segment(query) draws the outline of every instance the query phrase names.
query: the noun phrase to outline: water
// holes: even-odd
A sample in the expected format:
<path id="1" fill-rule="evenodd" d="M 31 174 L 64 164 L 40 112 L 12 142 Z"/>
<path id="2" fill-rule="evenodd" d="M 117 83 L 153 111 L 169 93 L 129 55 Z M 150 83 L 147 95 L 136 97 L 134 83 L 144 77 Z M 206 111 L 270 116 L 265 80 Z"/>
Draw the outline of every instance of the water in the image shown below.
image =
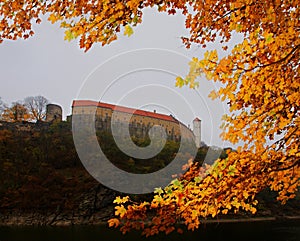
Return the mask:
<path id="1" fill-rule="evenodd" d="M 266 222 L 244 223 L 224 223 L 204 225 L 198 230 L 194 232 L 185 231 L 182 235 L 175 233 L 168 235 L 160 235 L 148 238 L 143 237 L 138 233 L 134 232 L 123 236 L 119 231 L 105 227 L 107 226 L 83 226 L 61 227 L 0 227 L 0 241 L 136 241 L 140 240 L 155 241 L 161 240 L 166 241 L 216 241 L 300 241 L 300 221 L 276 222 Z"/>

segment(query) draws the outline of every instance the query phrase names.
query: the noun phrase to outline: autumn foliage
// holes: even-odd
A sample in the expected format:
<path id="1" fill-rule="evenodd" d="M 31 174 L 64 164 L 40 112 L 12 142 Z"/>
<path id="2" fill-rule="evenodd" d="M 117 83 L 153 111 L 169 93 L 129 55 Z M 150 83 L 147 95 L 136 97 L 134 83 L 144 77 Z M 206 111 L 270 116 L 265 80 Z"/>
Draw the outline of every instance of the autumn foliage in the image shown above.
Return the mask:
<path id="1" fill-rule="evenodd" d="M 207 43 L 219 41 L 228 55 L 220 59 L 217 51 L 209 51 L 201 58 L 193 58 L 190 63 L 190 71 L 186 77 L 177 77 L 176 86 L 188 85 L 193 88 L 197 85 L 197 77 L 204 76 L 209 80 L 222 83 L 222 87 L 210 94 L 210 98 L 220 98 L 228 103 L 231 113 L 224 117 L 222 138 L 235 144 L 242 143 L 236 152 L 230 152 L 226 160 L 219 160 L 211 167 L 204 169 L 195 165 L 182 177 L 163 189 L 158 188 L 152 202 L 135 203 L 127 199 L 116 199 L 116 218 L 109 221 L 110 226 L 120 226 L 123 233 L 133 229 L 143 229 L 145 235 L 152 235 L 161 231 L 167 233 L 175 230 L 175 224 L 179 221 L 184 222 L 191 231 L 199 226 L 200 219 L 232 211 L 237 212 L 242 209 L 255 213 L 256 194 L 267 187 L 278 192 L 278 200 L 284 203 L 293 196 L 300 184 L 300 116 L 300 85 L 299 72 L 300 36 L 299 11 L 298 2 L 285 0 L 263 1 L 246 0 L 234 1 L 222 1 L 212 0 L 204 1 L 152 0 L 139 1 L 135 0 L 123 1 L 30 1 L 7 1 L 0 4 L 0 39 L 27 38 L 32 32 L 32 21 L 40 22 L 39 14 L 48 13 L 50 22 L 60 22 L 62 27 L 66 29 L 66 39 L 79 38 L 80 47 L 88 50 L 96 41 L 106 45 L 115 39 L 124 26 L 125 34 L 130 35 L 132 31 L 131 26 L 141 23 L 143 7 L 157 7 L 158 11 L 164 11 L 174 15 L 178 11 L 186 17 L 186 26 L 191 35 L 181 38 L 188 49 L 193 43 L 205 47 Z M 243 35 L 243 40 L 228 51 L 229 42 L 237 35 Z"/>
<path id="2" fill-rule="evenodd" d="M 22 101 L 13 102 L 10 106 L 6 104 L 0 99 L 0 121 L 13 122 L 19 122 L 28 121 L 33 122 L 42 121 L 45 119 L 46 115 L 46 107 L 49 102 L 45 97 L 38 95 L 40 96 L 31 96 L 27 97 Z"/>

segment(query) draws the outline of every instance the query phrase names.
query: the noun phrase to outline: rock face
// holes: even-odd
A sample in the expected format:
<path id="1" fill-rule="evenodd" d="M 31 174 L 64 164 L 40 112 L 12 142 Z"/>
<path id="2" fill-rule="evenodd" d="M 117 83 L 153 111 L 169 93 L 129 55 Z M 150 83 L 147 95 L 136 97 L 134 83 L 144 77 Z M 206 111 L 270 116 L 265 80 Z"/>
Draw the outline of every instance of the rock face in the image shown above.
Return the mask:
<path id="1" fill-rule="evenodd" d="M 105 222 L 112 217 L 114 212 L 113 201 L 118 194 L 117 193 L 98 184 L 98 185 L 89 190 L 80 197 L 80 202 L 78 208 L 73 210 L 67 210 L 59 206 L 56 211 L 35 211 L 29 210 L 25 211 L 9 210 L 0 210 L 0 225 L 48 225 L 61 226 L 81 224 L 99 224 Z"/>

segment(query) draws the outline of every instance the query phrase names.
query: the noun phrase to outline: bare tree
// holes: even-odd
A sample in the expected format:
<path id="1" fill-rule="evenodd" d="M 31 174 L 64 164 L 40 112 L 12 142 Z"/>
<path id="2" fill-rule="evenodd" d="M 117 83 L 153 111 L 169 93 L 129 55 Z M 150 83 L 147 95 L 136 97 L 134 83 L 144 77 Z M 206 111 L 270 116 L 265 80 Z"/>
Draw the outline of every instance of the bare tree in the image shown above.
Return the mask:
<path id="1" fill-rule="evenodd" d="M 46 98 L 40 95 L 38 96 L 30 96 L 25 98 L 24 101 L 25 104 L 28 109 L 34 120 L 39 121 L 44 119 L 46 115 L 46 107 L 49 102 Z"/>
<path id="2" fill-rule="evenodd" d="M 0 118 L 5 108 L 5 105 L 1 98 L 0 96 Z"/>

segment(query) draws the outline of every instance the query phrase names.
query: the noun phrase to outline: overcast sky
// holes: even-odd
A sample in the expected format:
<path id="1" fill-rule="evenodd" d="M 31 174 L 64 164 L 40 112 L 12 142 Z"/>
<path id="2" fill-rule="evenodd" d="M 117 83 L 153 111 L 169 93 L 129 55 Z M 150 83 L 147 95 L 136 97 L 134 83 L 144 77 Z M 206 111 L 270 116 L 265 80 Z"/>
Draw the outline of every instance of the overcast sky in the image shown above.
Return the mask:
<path id="1" fill-rule="evenodd" d="M 107 46 L 103 47 L 99 44 L 95 44 L 87 53 L 79 49 L 77 41 L 68 42 L 63 40 L 64 36 L 63 30 L 59 29 L 59 24 L 51 24 L 45 21 L 34 28 L 36 34 L 28 40 L 6 41 L 0 45 L 1 90 L 0 96 L 4 102 L 9 103 L 23 99 L 28 96 L 43 95 L 53 103 L 61 105 L 64 112 L 64 117 L 71 113 L 71 104 L 73 99 L 81 98 L 99 100 L 106 102 L 151 110 L 156 109 L 160 112 L 173 115 L 187 125 L 191 125 L 194 118 L 199 117 L 202 121 L 202 139 L 209 145 L 228 146 L 219 139 L 221 118 L 225 111 L 223 105 L 217 101 L 213 102 L 207 98 L 209 91 L 214 88 L 214 84 L 201 78 L 199 90 L 194 91 L 186 87 L 181 89 L 175 88 L 175 79 L 177 75 L 184 75 L 188 70 L 189 59 L 194 56 L 201 57 L 205 50 L 196 47 L 189 50 L 185 49 L 179 37 L 187 34 L 184 25 L 184 19 L 181 15 L 169 16 L 147 8 L 144 13 L 143 23 L 134 29 L 134 34 L 130 37 L 120 35 L 118 40 Z M 217 44 L 212 46 L 218 48 Z"/>

